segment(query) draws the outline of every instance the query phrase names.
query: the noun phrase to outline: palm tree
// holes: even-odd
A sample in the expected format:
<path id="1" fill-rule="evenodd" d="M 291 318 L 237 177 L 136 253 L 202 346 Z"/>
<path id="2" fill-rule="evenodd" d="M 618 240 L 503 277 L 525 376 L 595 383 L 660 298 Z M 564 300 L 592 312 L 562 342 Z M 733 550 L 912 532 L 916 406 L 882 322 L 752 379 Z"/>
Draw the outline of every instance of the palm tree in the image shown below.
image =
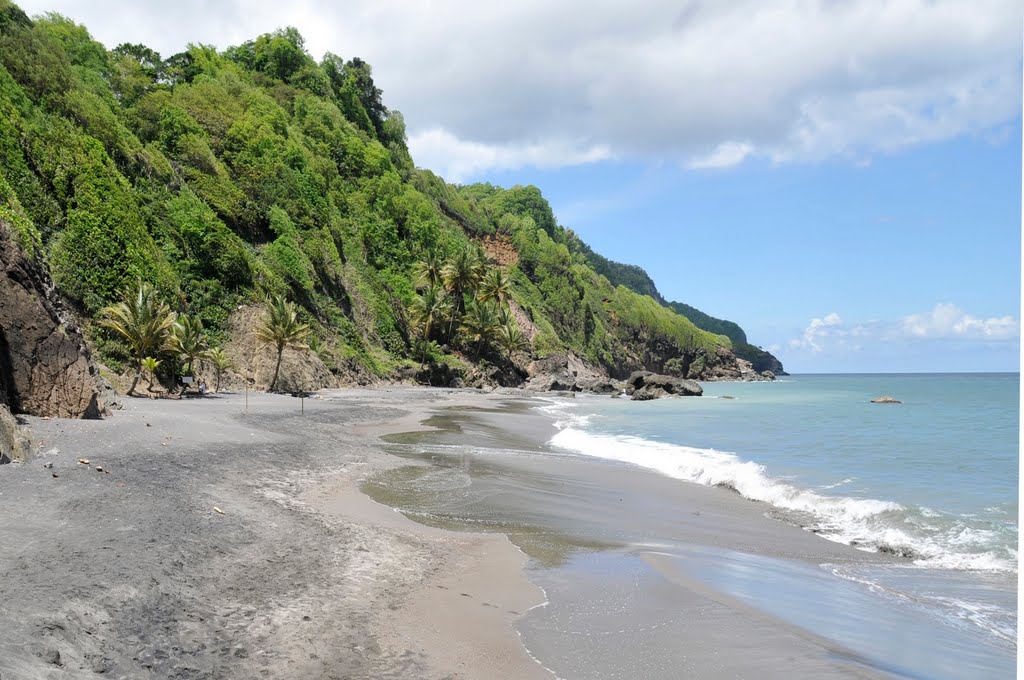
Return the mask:
<path id="1" fill-rule="evenodd" d="M 432 285 L 416 297 L 409 309 L 410 315 L 413 319 L 414 323 L 423 329 L 422 338 L 429 343 L 434 320 L 449 312 L 452 306 L 450 298 L 444 289 L 436 285 Z M 424 347 L 421 357 L 421 367 L 425 362 L 426 350 Z"/>
<path id="2" fill-rule="evenodd" d="M 213 365 L 215 373 L 215 394 L 219 389 L 223 372 L 235 367 L 232 361 L 220 347 L 215 347 L 209 351 L 206 355 Z"/>
<path id="3" fill-rule="evenodd" d="M 457 315 L 460 317 L 465 308 L 463 293 L 475 291 L 483 272 L 483 267 L 477 250 L 470 248 L 466 248 L 457 252 L 455 256 L 448 260 L 442 270 L 442 276 L 445 287 L 452 295 L 454 299 L 455 309 L 449 329 L 449 336 L 453 327 Z"/>
<path id="4" fill-rule="evenodd" d="M 148 376 L 149 384 L 147 391 L 152 392 L 153 385 L 155 381 L 155 371 L 161 363 L 160 361 L 151 356 L 146 356 L 141 363 L 141 367 L 147 371 L 149 375 Z"/>
<path id="5" fill-rule="evenodd" d="M 155 290 L 150 284 L 140 281 L 134 295 L 128 294 L 122 302 L 104 308 L 101 312 L 103 318 L 99 321 L 100 325 L 114 331 L 126 340 L 131 350 L 132 366 L 135 370 L 135 375 L 127 394 L 131 397 L 141 374 L 142 362 L 145 357 L 157 354 L 167 349 L 170 331 L 175 321 L 175 315 L 166 304 L 158 299 Z"/>
<path id="6" fill-rule="evenodd" d="M 498 327 L 497 320 L 497 311 L 493 303 L 482 303 L 473 299 L 467 309 L 460 331 L 467 335 L 470 341 L 476 343 L 476 351 L 475 356 L 479 357 L 483 345 L 492 342 Z"/>
<path id="7" fill-rule="evenodd" d="M 517 351 L 528 351 L 531 347 L 530 343 L 514 320 L 509 321 L 500 325 L 497 330 L 497 342 L 510 357 Z"/>
<path id="8" fill-rule="evenodd" d="M 445 264 L 436 252 L 432 251 L 427 254 L 425 259 L 416 263 L 413 268 L 413 272 L 416 279 L 416 284 L 418 288 L 422 287 L 425 288 L 439 285 L 443 283 L 443 276 L 442 271 Z"/>
<path id="9" fill-rule="evenodd" d="M 172 327 L 170 348 L 187 366 L 186 375 L 192 375 L 195 361 L 204 356 L 209 348 L 208 340 L 203 327 L 202 321 L 197 317 L 184 315 L 180 315 Z M 182 388 L 182 394 L 187 390 L 187 383 Z"/>
<path id="10" fill-rule="evenodd" d="M 515 318 L 511 311 L 510 307 L 508 305 L 504 305 L 499 308 L 496 317 L 497 323 L 502 326 L 511 324 L 513 325 L 517 325 Z"/>
<path id="11" fill-rule="evenodd" d="M 278 353 L 273 378 L 269 388 L 271 392 L 275 390 L 284 349 L 289 347 L 295 349 L 306 349 L 305 340 L 310 331 L 308 324 L 298 322 L 296 307 L 290 302 L 286 301 L 283 297 L 278 296 L 272 299 L 268 299 L 266 303 L 266 317 L 260 327 L 256 331 L 257 338 L 265 343 L 273 345 Z"/>
<path id="12" fill-rule="evenodd" d="M 478 299 L 483 302 L 491 301 L 504 302 L 508 299 L 511 289 L 511 283 L 500 267 L 491 268 L 483 277 L 479 289 Z"/>

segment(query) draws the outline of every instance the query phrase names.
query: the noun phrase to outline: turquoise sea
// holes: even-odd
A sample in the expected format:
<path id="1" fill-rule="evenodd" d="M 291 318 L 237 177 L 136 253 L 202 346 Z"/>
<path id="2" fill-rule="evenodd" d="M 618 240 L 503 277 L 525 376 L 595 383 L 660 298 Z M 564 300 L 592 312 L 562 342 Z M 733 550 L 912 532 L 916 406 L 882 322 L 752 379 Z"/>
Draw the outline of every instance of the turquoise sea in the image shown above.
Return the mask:
<path id="1" fill-rule="evenodd" d="M 1013 669 L 1017 640 L 1019 374 L 881 374 L 877 375 L 806 375 L 786 377 L 772 383 L 704 383 L 705 397 L 640 402 L 592 397 L 558 401 L 547 408 L 558 420 L 559 430 L 550 443 L 555 449 L 642 466 L 687 483 L 728 486 L 750 499 L 766 502 L 766 512 L 830 539 L 868 551 L 892 552 L 905 558 L 897 565 L 819 565 L 852 592 L 864 594 L 864 610 L 889 611 L 895 619 L 924 620 L 965 650 L 964 667 L 903 668 L 901 674 L 929 677 L 990 677 L 995 669 Z M 761 589 L 752 604 L 801 626 L 810 627 L 870 656 L 885 656 L 890 641 L 861 624 L 855 630 L 827 629 L 828 621 L 807 620 L 814 608 L 792 606 Z M 710 568 L 702 576 L 743 599 L 750 590 L 741 578 L 726 578 L 720 569 Z M 871 404 L 870 398 L 892 394 L 902 404 Z M 768 562 L 746 573 L 772 569 Z"/>

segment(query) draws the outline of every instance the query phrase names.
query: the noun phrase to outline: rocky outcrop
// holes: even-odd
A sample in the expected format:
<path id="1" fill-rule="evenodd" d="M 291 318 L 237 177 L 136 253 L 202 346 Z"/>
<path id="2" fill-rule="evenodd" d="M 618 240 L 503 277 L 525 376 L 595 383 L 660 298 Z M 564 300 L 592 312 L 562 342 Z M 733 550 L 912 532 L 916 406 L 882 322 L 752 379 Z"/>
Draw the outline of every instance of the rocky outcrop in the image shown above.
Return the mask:
<path id="1" fill-rule="evenodd" d="M 463 376 L 461 371 L 443 363 L 430 363 L 425 366 L 416 372 L 414 378 L 417 383 L 427 385 L 438 387 L 451 387 L 455 385 L 456 381 L 463 382 Z"/>
<path id="2" fill-rule="evenodd" d="M 686 366 L 686 372 L 685 377 L 692 380 L 715 381 L 757 381 L 774 380 L 775 376 L 770 370 L 760 373 L 756 371 L 750 362 L 737 356 L 732 350 L 722 347 L 718 347 L 713 350 L 697 350 Z"/>
<path id="3" fill-rule="evenodd" d="M 700 396 L 704 393 L 702 388 L 696 381 L 671 376 L 655 374 L 647 371 L 636 371 L 627 378 L 625 389 L 632 399 L 640 401 L 655 399 L 670 395 L 683 396 Z"/>
<path id="4" fill-rule="evenodd" d="M 583 391 L 585 386 L 594 384 L 598 381 L 607 381 L 608 377 L 605 373 L 589 365 L 572 351 L 563 353 L 557 353 L 531 362 L 527 368 L 527 372 L 530 377 L 524 388 L 534 391 Z"/>
<path id="5" fill-rule="evenodd" d="M 612 381 L 605 378 L 597 378 L 595 379 L 586 379 L 576 382 L 575 387 L 576 391 L 588 392 L 598 394 L 617 394 L 622 390 Z"/>
<path id="6" fill-rule="evenodd" d="M 30 456 L 33 449 L 32 440 L 27 430 L 20 427 L 17 421 L 6 406 L 0 405 L 0 465 L 13 461 L 24 461 Z"/>
<path id="7" fill-rule="evenodd" d="M 891 396 L 881 396 L 875 398 L 871 400 L 871 403 L 882 404 L 901 404 L 901 401 Z"/>
<path id="8" fill-rule="evenodd" d="M 0 220 L 0 403 L 7 404 L 13 413 L 74 418 L 99 418 L 104 410 L 99 398 L 96 372 L 81 334 L 53 291 L 53 285 L 42 267 L 28 258 L 12 238 L 9 225 Z"/>

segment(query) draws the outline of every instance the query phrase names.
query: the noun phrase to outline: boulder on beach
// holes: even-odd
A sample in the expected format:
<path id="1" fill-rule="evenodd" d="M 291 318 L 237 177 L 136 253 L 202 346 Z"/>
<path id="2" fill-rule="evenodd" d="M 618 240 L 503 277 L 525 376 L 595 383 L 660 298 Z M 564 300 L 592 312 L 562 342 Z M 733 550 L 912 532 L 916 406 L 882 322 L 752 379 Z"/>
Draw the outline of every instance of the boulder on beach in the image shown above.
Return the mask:
<path id="1" fill-rule="evenodd" d="M 903 403 L 899 400 L 898 400 L 891 396 L 883 396 L 877 397 L 871 400 L 871 403 L 886 404 L 898 404 Z"/>
<path id="2" fill-rule="evenodd" d="M 96 373 L 83 337 L 56 292 L 46 268 L 23 251 L 8 223 L 0 218 L 0 350 L 0 404 L 6 404 L 13 413 L 70 418 L 100 418 L 104 409 L 100 400 Z"/>
<path id="3" fill-rule="evenodd" d="M 31 436 L 27 430 L 19 426 L 18 422 L 5 405 L 0 405 L 0 464 L 16 461 L 25 461 L 31 456 L 33 449 L 33 444 Z"/>

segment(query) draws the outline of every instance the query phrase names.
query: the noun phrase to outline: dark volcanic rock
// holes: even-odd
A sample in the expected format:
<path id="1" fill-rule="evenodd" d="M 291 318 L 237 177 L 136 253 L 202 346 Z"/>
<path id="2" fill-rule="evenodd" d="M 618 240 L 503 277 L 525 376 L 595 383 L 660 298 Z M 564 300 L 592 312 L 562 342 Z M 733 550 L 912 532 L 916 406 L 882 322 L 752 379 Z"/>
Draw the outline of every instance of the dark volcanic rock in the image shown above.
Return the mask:
<path id="1" fill-rule="evenodd" d="M 600 394 L 611 394 L 618 393 L 619 389 L 611 380 L 600 378 L 596 379 L 578 381 L 575 386 L 581 391 L 590 392 Z"/>
<path id="2" fill-rule="evenodd" d="M 32 454 L 32 442 L 27 430 L 19 426 L 16 420 L 5 405 L 0 405 L 0 464 L 8 463 L 12 460 L 24 461 Z"/>
<path id="3" fill-rule="evenodd" d="M 8 404 L 12 411 L 35 415 L 77 418 L 99 418 L 103 409 L 99 401 L 96 373 L 80 333 L 60 307 L 51 283 L 43 268 L 30 260 L 14 242 L 8 225 L 0 221 L 0 402 Z"/>
<path id="4" fill-rule="evenodd" d="M 626 382 L 626 390 L 633 400 L 645 400 L 656 399 L 667 395 L 688 396 L 700 396 L 703 392 L 701 386 L 693 380 L 688 380 L 671 376 L 655 374 L 647 371 L 636 371 L 630 375 Z"/>
<path id="5" fill-rule="evenodd" d="M 554 354 L 535 360 L 528 366 L 527 371 L 530 378 L 525 387 L 530 390 L 539 391 L 584 391 L 588 383 L 600 380 L 607 380 L 607 375 L 589 365 L 581 358 L 572 352 Z"/>
<path id="6" fill-rule="evenodd" d="M 415 380 L 419 383 L 432 386 L 441 387 L 456 386 L 452 384 L 457 380 L 462 383 L 462 376 L 461 372 L 446 364 L 431 363 L 415 373 Z"/>

